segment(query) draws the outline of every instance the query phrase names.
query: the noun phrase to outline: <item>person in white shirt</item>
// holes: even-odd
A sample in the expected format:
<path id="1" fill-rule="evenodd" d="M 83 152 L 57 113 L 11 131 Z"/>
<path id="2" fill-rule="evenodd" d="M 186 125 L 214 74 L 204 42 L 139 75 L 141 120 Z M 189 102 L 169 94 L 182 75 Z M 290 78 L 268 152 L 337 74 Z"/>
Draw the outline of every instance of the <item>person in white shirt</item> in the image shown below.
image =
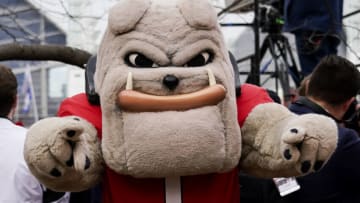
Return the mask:
<path id="1" fill-rule="evenodd" d="M 37 203 L 52 202 L 65 203 L 69 202 L 69 194 L 65 194 L 61 193 L 60 197 L 56 198 L 51 201 L 44 201 L 46 191 L 30 172 L 25 162 L 23 154 L 24 143 L 27 130 L 24 128 L 16 125 L 12 122 L 17 102 L 17 80 L 10 68 L 0 65 L 0 144 L 0 203 Z"/>

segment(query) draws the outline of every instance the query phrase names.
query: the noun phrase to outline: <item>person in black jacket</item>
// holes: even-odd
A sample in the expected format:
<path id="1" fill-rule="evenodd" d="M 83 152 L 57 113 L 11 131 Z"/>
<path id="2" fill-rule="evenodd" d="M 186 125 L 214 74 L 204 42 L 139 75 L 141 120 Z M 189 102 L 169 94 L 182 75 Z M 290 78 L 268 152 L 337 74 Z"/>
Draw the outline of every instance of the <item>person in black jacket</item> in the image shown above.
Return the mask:
<path id="1" fill-rule="evenodd" d="M 301 98 L 289 107 L 291 111 L 298 114 L 315 113 L 331 117 L 338 122 L 338 145 L 336 151 L 325 166 L 320 171 L 320 167 L 324 163 L 309 163 L 309 165 L 315 165 L 314 169 L 319 169 L 317 173 L 312 173 L 306 176 L 297 178 L 301 188 L 297 191 L 283 198 L 289 200 L 294 203 L 333 203 L 360 202 L 359 184 L 360 180 L 360 139 L 355 131 L 351 129 L 343 127 L 342 118 L 354 100 L 360 88 L 360 73 L 352 63 L 346 59 L 335 55 L 323 58 L 314 70 L 307 85 L 307 92 L 306 96 Z"/>

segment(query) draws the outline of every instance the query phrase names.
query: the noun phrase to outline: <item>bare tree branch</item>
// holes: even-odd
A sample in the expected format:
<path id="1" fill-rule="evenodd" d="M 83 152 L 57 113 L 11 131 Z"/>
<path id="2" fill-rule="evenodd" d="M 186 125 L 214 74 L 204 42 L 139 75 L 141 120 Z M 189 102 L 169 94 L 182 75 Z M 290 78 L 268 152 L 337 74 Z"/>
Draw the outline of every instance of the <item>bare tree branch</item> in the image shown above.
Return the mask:
<path id="1" fill-rule="evenodd" d="M 2 25 L 0 25 L 0 30 L 1 30 L 5 33 L 10 37 L 12 38 L 14 42 L 16 41 L 16 37 L 11 33 Z"/>
<path id="2" fill-rule="evenodd" d="M 65 5 L 65 2 L 61 0 L 58 0 L 59 3 L 63 11 L 58 11 L 54 9 L 48 8 L 49 6 L 50 8 L 49 3 L 50 5 L 54 5 L 54 1 L 52 0 L 48 2 L 47 2 L 43 0 L 36 0 L 39 2 L 36 4 L 48 4 L 47 8 L 46 6 L 46 9 L 38 8 L 42 13 L 45 13 L 54 14 L 70 18 L 71 19 L 87 19 L 100 20 L 108 13 L 104 12 L 100 15 L 96 15 L 90 14 L 86 15 L 80 14 L 72 14 Z M 89 1 L 87 2 L 87 6 L 88 6 L 93 2 Z"/>
<path id="3" fill-rule="evenodd" d="M 37 35 L 28 29 L 19 22 L 18 21 L 17 17 L 17 13 L 12 10 L 9 8 L 1 4 L 0 3 L 0 8 L 3 9 L 9 13 L 9 15 L 7 17 L 11 19 L 17 26 L 19 31 L 23 32 L 26 35 L 28 35 L 35 39 L 40 40 Z M 34 40 L 30 38 L 26 38 L 30 40 L 30 41 L 34 41 Z M 11 33 L 9 30 L 7 33 Z"/>
<path id="4" fill-rule="evenodd" d="M 0 45 L 0 61 L 11 60 L 46 60 L 62 62 L 68 64 L 77 66 L 84 69 L 87 62 L 91 55 L 91 54 L 86 51 L 71 47 L 59 45 L 39 45 L 35 44 L 27 45 L 16 43 L 10 43 L 8 44 Z"/>

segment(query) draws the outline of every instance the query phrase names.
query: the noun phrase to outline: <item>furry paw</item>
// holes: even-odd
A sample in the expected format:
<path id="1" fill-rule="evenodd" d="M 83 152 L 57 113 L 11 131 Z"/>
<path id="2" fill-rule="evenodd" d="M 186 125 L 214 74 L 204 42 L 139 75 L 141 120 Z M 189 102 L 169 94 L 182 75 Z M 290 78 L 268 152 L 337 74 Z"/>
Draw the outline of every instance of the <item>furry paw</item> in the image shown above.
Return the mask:
<path id="1" fill-rule="evenodd" d="M 100 181 L 103 162 L 100 146 L 95 128 L 85 120 L 78 117 L 71 116 L 69 117 L 56 118 L 58 117 L 44 119 L 36 123 L 29 129 L 24 150 L 25 159 L 32 173 L 44 184 L 51 189 L 58 191 L 80 191 L 88 188 Z"/>
<path id="2" fill-rule="evenodd" d="M 309 114 L 304 114 L 290 121 L 282 137 L 281 151 L 284 159 L 295 164 L 296 170 L 301 174 L 305 174 L 314 171 L 320 170 L 329 159 L 335 150 L 337 143 L 338 132 L 336 124 L 332 119 L 321 115 Z"/>

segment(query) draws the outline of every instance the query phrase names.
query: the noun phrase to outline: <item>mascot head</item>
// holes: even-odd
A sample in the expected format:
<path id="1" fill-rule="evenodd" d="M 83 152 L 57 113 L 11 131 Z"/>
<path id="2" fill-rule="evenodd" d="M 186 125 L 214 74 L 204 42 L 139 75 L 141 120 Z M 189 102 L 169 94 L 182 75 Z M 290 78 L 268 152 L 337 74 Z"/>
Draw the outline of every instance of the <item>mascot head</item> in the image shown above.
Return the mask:
<path id="1" fill-rule="evenodd" d="M 103 120 L 103 129 L 102 148 L 105 161 L 110 168 L 119 173 L 139 177 L 162 177 L 192 175 L 229 171 L 239 163 L 241 147 L 240 129 L 238 125 L 233 71 L 218 23 L 216 12 L 207 0 L 123 0 L 110 10 L 108 26 L 99 50 L 95 78 L 96 90 L 100 96 Z"/>

